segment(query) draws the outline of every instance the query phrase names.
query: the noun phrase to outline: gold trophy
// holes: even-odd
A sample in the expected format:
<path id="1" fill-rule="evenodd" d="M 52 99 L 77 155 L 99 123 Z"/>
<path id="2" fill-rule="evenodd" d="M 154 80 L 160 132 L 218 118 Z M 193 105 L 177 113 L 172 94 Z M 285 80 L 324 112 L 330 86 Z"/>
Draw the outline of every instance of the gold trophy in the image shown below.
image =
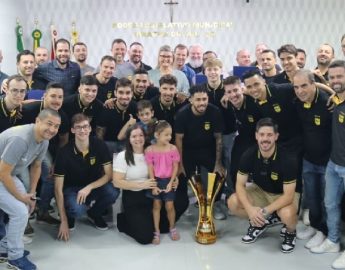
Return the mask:
<path id="1" fill-rule="evenodd" d="M 213 219 L 213 207 L 215 198 L 221 188 L 225 178 L 215 173 L 207 173 L 207 179 L 202 179 L 203 172 L 202 174 L 196 174 L 189 179 L 189 182 L 194 193 L 196 195 L 199 207 L 199 218 L 197 227 L 195 235 L 196 241 L 201 244 L 212 244 L 216 242 L 216 234 L 215 227 Z"/>

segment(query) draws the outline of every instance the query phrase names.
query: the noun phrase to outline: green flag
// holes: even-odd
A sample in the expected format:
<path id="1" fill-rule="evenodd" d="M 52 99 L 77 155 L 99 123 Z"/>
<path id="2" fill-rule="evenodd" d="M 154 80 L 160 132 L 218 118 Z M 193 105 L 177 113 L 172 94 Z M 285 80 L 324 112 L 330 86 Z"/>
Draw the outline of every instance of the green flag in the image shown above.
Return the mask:
<path id="1" fill-rule="evenodd" d="M 18 52 L 20 52 L 24 50 L 23 39 L 23 29 L 19 22 L 17 22 L 16 30 L 17 42 L 17 48 Z"/>

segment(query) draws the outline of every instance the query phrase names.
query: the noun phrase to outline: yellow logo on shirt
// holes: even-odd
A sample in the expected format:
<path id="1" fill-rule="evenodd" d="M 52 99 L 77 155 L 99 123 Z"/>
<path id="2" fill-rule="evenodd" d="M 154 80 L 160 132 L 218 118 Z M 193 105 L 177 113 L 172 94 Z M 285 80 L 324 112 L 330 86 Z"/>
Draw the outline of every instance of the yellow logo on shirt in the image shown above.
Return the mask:
<path id="1" fill-rule="evenodd" d="M 275 181 L 278 180 L 278 173 L 272 172 L 271 173 L 271 179 Z"/>
<path id="2" fill-rule="evenodd" d="M 319 126 L 321 123 L 321 121 L 320 116 L 316 115 L 314 115 L 314 121 L 315 125 Z"/>
<path id="3" fill-rule="evenodd" d="M 338 120 L 340 123 L 344 123 L 344 115 L 343 114 L 339 114 L 338 116 Z"/>
<path id="4" fill-rule="evenodd" d="M 110 99 L 112 97 L 112 93 L 113 92 L 109 91 L 107 93 L 107 99 Z"/>
<path id="5" fill-rule="evenodd" d="M 273 109 L 274 107 L 275 112 L 280 113 L 281 112 L 281 108 L 279 104 L 273 104 Z"/>
<path id="6" fill-rule="evenodd" d="M 96 157 L 90 157 L 90 164 L 93 165 L 96 163 Z"/>
<path id="7" fill-rule="evenodd" d="M 254 121 L 254 117 L 252 115 L 248 115 L 248 122 L 253 123 Z"/>
<path id="8" fill-rule="evenodd" d="M 204 128 L 205 130 L 209 130 L 211 127 L 211 126 L 210 122 L 205 122 L 204 124 Z"/>
<path id="9" fill-rule="evenodd" d="M 310 109 L 311 107 L 311 103 L 307 102 L 306 101 L 303 105 L 304 108 L 306 109 Z"/>

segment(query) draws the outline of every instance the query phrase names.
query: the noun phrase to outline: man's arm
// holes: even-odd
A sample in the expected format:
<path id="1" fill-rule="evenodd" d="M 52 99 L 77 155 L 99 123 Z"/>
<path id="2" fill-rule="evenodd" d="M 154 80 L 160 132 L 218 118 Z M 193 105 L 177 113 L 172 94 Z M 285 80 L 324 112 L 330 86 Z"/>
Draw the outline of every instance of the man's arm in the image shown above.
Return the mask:
<path id="1" fill-rule="evenodd" d="M 295 193 L 296 183 L 291 183 L 287 184 L 284 184 L 283 187 L 283 194 L 277 199 L 269 205 L 265 207 L 265 210 L 270 214 L 288 205 L 293 203 L 293 201 Z"/>
<path id="2" fill-rule="evenodd" d="M 220 174 L 222 176 L 224 176 L 225 172 L 224 168 L 222 164 L 222 134 L 220 133 L 214 133 L 214 135 L 216 142 L 216 159 L 215 163 L 214 172 L 216 172 Z"/>
<path id="3" fill-rule="evenodd" d="M 104 136 L 106 131 L 106 128 L 104 127 L 97 126 L 96 129 L 96 137 L 101 140 L 104 140 Z"/>
<path id="4" fill-rule="evenodd" d="M 55 185 L 54 190 L 55 188 L 55 193 L 56 201 L 59 213 L 61 224 L 60 222 L 60 226 L 57 238 L 61 240 L 68 241 L 69 239 L 69 229 L 67 217 L 64 205 L 64 196 L 63 192 L 64 178 L 63 176 L 55 176 Z"/>
<path id="5" fill-rule="evenodd" d="M 103 165 L 104 171 L 105 174 L 102 177 L 91 183 L 79 191 L 77 197 L 77 202 L 78 204 L 82 204 L 85 203 L 87 197 L 91 192 L 92 190 L 102 186 L 109 182 L 111 180 L 112 174 L 112 167 L 110 162 L 109 164 L 107 164 Z"/>
<path id="6" fill-rule="evenodd" d="M 182 172 L 186 177 L 186 173 L 183 164 L 183 151 L 182 147 L 183 143 L 182 144 L 183 140 L 184 134 L 179 133 L 175 133 L 175 143 L 177 148 L 180 155 L 180 159 L 179 168 L 177 175 L 180 175 Z"/>

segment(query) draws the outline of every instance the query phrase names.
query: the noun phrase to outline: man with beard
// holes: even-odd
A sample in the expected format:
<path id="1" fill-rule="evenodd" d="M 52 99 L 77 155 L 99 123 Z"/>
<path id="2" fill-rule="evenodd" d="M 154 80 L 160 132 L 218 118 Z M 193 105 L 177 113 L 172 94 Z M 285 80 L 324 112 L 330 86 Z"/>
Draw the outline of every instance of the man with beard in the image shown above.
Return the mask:
<path id="1" fill-rule="evenodd" d="M 96 128 L 96 124 L 103 110 L 103 105 L 100 101 L 96 99 L 98 88 L 98 83 L 95 77 L 91 75 L 84 75 L 80 81 L 80 85 L 78 89 L 79 93 L 64 98 L 62 109 L 67 115 L 70 120 L 74 115 L 78 113 L 82 113 L 86 115 L 92 120 L 90 122 L 93 132 Z"/>
<path id="2" fill-rule="evenodd" d="M 323 44 L 318 48 L 317 55 L 317 66 L 314 71 L 315 75 L 318 77 L 320 82 L 327 84 L 328 80 L 328 68 L 330 64 L 334 58 L 334 49 L 331 45 L 327 44 Z"/>
<path id="3" fill-rule="evenodd" d="M 266 83 L 270 83 L 277 74 L 279 74 L 279 71 L 277 70 L 276 59 L 276 55 L 274 51 L 269 49 L 265 49 L 267 50 L 262 51 L 261 56 L 261 61 L 260 61 L 263 74 L 263 78 L 265 79 Z"/>
<path id="4" fill-rule="evenodd" d="M 86 62 L 88 54 L 87 47 L 85 43 L 81 42 L 78 42 L 73 45 L 73 49 L 72 49 L 75 60 L 79 66 L 81 71 L 81 76 L 88 75 L 92 75 L 95 70 L 95 68 L 87 64 Z"/>
<path id="5" fill-rule="evenodd" d="M 341 222 L 341 203 L 344 192 L 345 166 L 345 142 L 344 144 L 345 129 L 345 61 L 341 60 L 336 60 L 332 62 L 328 68 L 328 75 L 330 86 L 337 93 L 334 101 L 336 105 L 333 112 L 332 121 L 332 145 L 330 159 L 327 164 L 325 177 L 326 181 L 325 192 L 325 199 L 324 199 L 326 211 L 328 232 L 327 238 L 318 246 L 311 248 L 311 252 L 316 253 L 335 253 L 339 252 L 340 248 L 341 232 L 340 228 Z M 345 251 L 333 262 L 332 267 L 338 269 L 345 268 Z"/>
<path id="6" fill-rule="evenodd" d="M 48 50 L 47 48 L 43 47 L 37 47 L 34 51 L 36 64 L 37 66 L 43 64 L 43 63 L 47 63 L 49 61 Z"/>
<path id="7" fill-rule="evenodd" d="M 64 39 L 58 39 L 55 44 L 55 49 L 56 59 L 48 63 L 45 63 L 38 66 L 33 75 L 33 79 L 39 81 L 44 85 L 44 90 L 48 83 L 52 81 L 60 83 L 63 87 L 64 91 L 64 96 L 67 97 L 72 95 L 76 93 L 79 86 L 81 75 L 80 68 L 78 64 L 74 62 L 70 61 L 70 44 L 68 40 Z"/>
<path id="8" fill-rule="evenodd" d="M 125 56 L 127 52 L 127 46 L 126 42 L 122 39 L 118 38 L 113 40 L 111 50 L 113 56 L 115 60 L 116 64 L 114 75 L 116 78 L 120 78 L 125 77 L 130 79 L 131 76 L 136 68 L 135 67 L 135 66 L 130 63 L 125 61 Z"/>
<path id="9" fill-rule="evenodd" d="M 130 118 L 136 116 L 136 105 L 134 101 L 132 101 L 133 94 L 132 85 L 130 80 L 126 78 L 121 78 L 117 80 L 114 92 L 115 98 L 113 102 L 113 108 L 105 108 L 101 114 L 97 122 L 97 127 L 96 134 L 98 138 L 105 141 L 111 154 L 119 152 L 123 150 L 124 146 L 124 141 L 118 141 L 118 135 L 122 128 L 127 122 Z"/>
<path id="10" fill-rule="evenodd" d="M 305 50 L 301 49 L 302 48 L 297 48 L 297 64 L 300 69 L 303 69 L 305 67 L 306 61 L 306 56 L 307 58 Z"/>
<path id="11" fill-rule="evenodd" d="M 285 253 L 293 252 L 295 246 L 296 238 L 297 212 L 298 208 L 299 194 L 295 193 L 297 174 L 298 172 L 296 160 L 291 156 L 282 148 L 276 144 L 278 137 L 278 127 L 271 118 L 262 118 L 257 123 L 255 136 L 258 144 L 253 146 L 243 154 L 241 158 L 237 175 L 236 192 L 228 200 L 228 205 L 232 213 L 243 218 L 249 218 L 250 225 L 247 234 L 242 237 L 242 242 L 247 244 L 255 242 L 260 235 L 266 230 L 269 224 L 268 220 L 273 213 L 277 213 L 286 226 L 287 230 L 284 236 L 284 240 L 281 246 L 281 251 Z M 246 186 L 250 174 L 253 180 L 253 184 Z"/>
<path id="12" fill-rule="evenodd" d="M 209 103 L 207 89 L 201 86 L 195 86 L 190 89 L 190 104 L 181 109 L 176 115 L 175 126 L 176 145 L 179 151 L 181 158 L 178 175 L 182 174 L 189 178 L 195 173 L 197 167 L 199 173 L 202 166 L 210 172 L 214 172 L 224 176 L 225 171 L 222 162 L 222 134 L 224 124 L 220 110 L 214 105 Z"/>
<path id="13" fill-rule="evenodd" d="M 141 100 L 149 100 L 159 95 L 159 89 L 156 87 L 150 85 L 149 77 L 147 71 L 142 69 L 139 69 L 134 72 L 132 79 L 133 95 L 133 100 L 137 102 Z"/>
<path id="14" fill-rule="evenodd" d="M 278 56 L 281 62 L 282 67 L 284 71 L 274 77 L 272 81 L 273 83 L 282 84 L 287 83 L 291 83 L 294 75 L 299 68 L 297 64 L 297 51 L 296 47 L 292 44 L 285 44 L 278 49 Z"/>
<path id="15" fill-rule="evenodd" d="M 114 91 L 117 79 L 117 78 L 113 77 L 113 75 L 115 68 L 116 64 L 115 63 L 115 59 L 111 56 L 107 55 L 102 57 L 100 65 L 100 69 L 99 72 L 94 75 L 98 83 L 98 89 L 97 96 L 96 98 L 103 103 L 107 100 L 108 100 L 114 97 Z"/>
<path id="16" fill-rule="evenodd" d="M 203 70 L 203 49 L 201 45 L 197 44 L 193 45 L 192 44 L 189 48 L 189 63 L 185 64 L 189 67 L 194 70 L 195 74 L 202 74 Z"/>
<path id="17" fill-rule="evenodd" d="M 186 46 L 182 44 L 179 44 L 175 47 L 174 52 L 174 68 L 179 70 L 183 72 L 186 76 L 189 82 L 190 87 L 191 86 L 195 84 L 195 74 L 194 70 L 185 64 L 189 53 L 188 50 L 187 46 Z"/>
<path id="18" fill-rule="evenodd" d="M 46 223 L 52 225 L 57 225 L 61 222 L 50 215 L 49 214 L 50 203 L 54 195 L 54 181 L 50 177 L 58 150 L 68 142 L 69 126 L 69 120 L 66 114 L 61 109 L 63 101 L 63 91 L 62 86 L 58 83 L 50 82 L 47 86 L 42 101 L 36 101 L 23 105 L 22 110 L 23 117 L 20 121 L 21 124 L 29 124 L 34 123 L 37 116 L 43 109 L 50 109 L 58 112 L 61 117 L 61 123 L 57 135 L 50 141 L 48 150 L 42 162 L 42 167 L 40 197 L 41 199 L 38 203 L 37 222 L 42 223 Z"/>
<path id="19" fill-rule="evenodd" d="M 37 184 L 41 173 L 41 162 L 47 150 L 50 139 L 57 134 L 60 123 L 60 115 L 55 111 L 47 109 L 42 111 L 36 119 L 35 124 L 24 125 L 8 129 L 0 134 L 0 151 L 1 155 L 0 168 L 0 207 L 9 217 L 9 222 L 6 231 L 6 236 L 1 239 L 0 254 L 2 261 L 8 260 L 8 267 L 14 269 L 25 269 L 34 270 L 38 268 L 27 259 L 29 252 L 25 251 L 22 238 L 28 218 L 29 213 L 33 212 L 35 208 L 36 196 L 35 196 Z M 24 186 L 18 174 L 26 169 L 30 169 L 30 187 L 27 193 Z"/>
<path id="20" fill-rule="evenodd" d="M 128 52 L 129 59 L 129 63 L 130 63 L 134 66 L 136 70 L 139 69 L 143 69 L 147 71 L 152 69 L 152 67 L 142 62 L 143 55 L 143 51 L 144 49 L 142 44 L 138 42 L 133 42 L 130 46 Z"/>

